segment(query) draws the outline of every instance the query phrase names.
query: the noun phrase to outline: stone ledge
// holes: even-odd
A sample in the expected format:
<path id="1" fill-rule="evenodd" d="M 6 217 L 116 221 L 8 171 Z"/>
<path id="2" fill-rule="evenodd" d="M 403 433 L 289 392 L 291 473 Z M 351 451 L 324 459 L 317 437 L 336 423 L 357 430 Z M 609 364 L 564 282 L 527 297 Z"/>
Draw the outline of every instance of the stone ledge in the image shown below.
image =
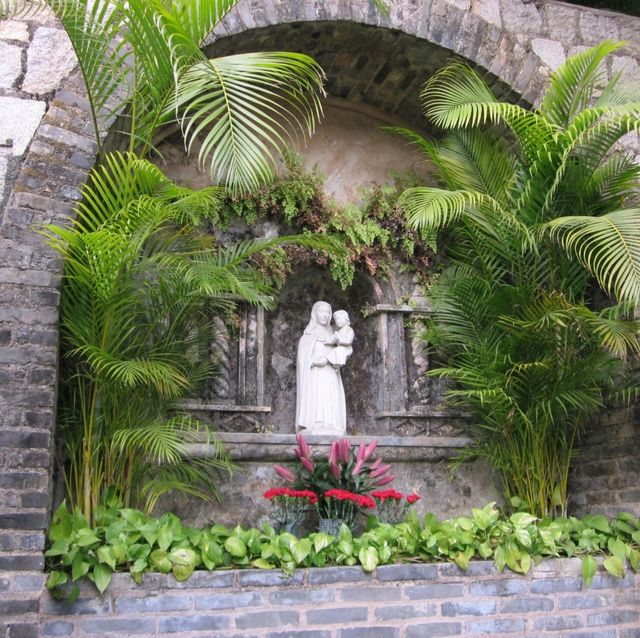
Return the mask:
<path id="1" fill-rule="evenodd" d="M 349 436 L 350 443 L 357 446 L 361 443 L 369 443 L 374 440 L 378 440 L 377 453 L 386 460 L 411 462 L 428 461 L 437 461 L 452 458 L 463 448 L 471 444 L 472 439 L 464 437 L 407 436 Z M 219 432 L 214 434 L 223 442 L 234 461 L 289 461 L 293 459 L 291 449 L 296 444 L 295 434 Z M 304 435 L 310 445 L 319 447 L 325 454 L 335 437 L 326 435 Z M 209 447 L 204 443 L 189 446 L 188 454 L 196 458 L 207 456 Z"/>

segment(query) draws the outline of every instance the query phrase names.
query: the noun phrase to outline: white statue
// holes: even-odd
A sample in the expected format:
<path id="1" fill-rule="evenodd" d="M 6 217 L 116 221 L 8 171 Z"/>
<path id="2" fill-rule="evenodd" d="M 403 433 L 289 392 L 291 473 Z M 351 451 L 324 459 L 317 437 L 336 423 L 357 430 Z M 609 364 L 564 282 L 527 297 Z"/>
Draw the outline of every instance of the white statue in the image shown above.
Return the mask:
<path id="1" fill-rule="evenodd" d="M 327 302 L 319 301 L 313 305 L 310 320 L 299 341 L 297 359 L 296 429 L 304 429 L 311 434 L 330 434 L 344 437 L 346 433 L 346 403 L 340 370 L 352 352 L 353 331 L 349 325 L 349 317 L 345 311 L 337 311 L 334 316 L 338 330 L 334 333 L 330 325 L 332 314 L 331 306 Z"/>
<path id="2" fill-rule="evenodd" d="M 333 313 L 334 324 L 338 328 L 334 330 L 334 336 L 336 339 L 336 344 L 333 349 L 329 352 L 328 358 L 330 363 L 335 366 L 341 366 L 345 365 L 347 360 L 351 355 L 353 351 L 352 343 L 355 335 L 353 330 L 350 325 L 350 321 L 348 313 L 344 310 L 339 310 Z"/>

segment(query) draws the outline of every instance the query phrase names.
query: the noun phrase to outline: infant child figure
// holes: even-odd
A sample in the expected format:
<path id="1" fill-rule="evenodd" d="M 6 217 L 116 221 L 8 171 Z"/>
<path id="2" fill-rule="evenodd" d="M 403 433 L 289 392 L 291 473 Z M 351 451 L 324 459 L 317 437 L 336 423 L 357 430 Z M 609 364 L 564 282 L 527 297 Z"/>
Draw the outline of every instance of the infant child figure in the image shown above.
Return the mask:
<path id="1" fill-rule="evenodd" d="M 348 313 L 344 310 L 338 310 L 332 314 L 337 330 L 334 331 L 334 337 L 336 338 L 335 347 L 333 347 L 327 356 L 329 363 L 335 367 L 340 367 L 346 364 L 347 359 L 350 357 L 353 351 L 352 345 L 354 338 L 354 332 L 350 325 L 350 321 Z"/>

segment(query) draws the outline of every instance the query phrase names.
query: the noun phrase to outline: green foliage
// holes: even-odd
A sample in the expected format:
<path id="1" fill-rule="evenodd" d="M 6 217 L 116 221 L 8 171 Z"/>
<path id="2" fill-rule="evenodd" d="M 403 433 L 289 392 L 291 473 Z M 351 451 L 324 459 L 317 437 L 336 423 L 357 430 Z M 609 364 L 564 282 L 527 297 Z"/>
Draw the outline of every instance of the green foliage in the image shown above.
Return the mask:
<path id="1" fill-rule="evenodd" d="M 227 528 L 217 525 L 201 529 L 185 526 L 172 513 L 153 519 L 136 510 L 119 508 L 117 503 L 97 507 L 95 526 L 91 527 L 77 509 L 70 513 L 64 502 L 55 513 L 49 535 L 51 545 L 46 554 L 51 569 L 47 583 L 49 589 L 57 590 L 70 580 L 76 581 L 86 576 L 92 580 L 101 593 L 106 589 L 114 572 L 128 572 L 138 584 L 147 572 L 173 573 L 177 581 L 186 580 L 195 570 L 252 567 L 262 569 L 278 568 L 289 574 L 299 567 L 321 567 L 331 565 L 360 565 L 368 572 L 383 564 L 414 561 L 431 562 L 452 561 L 465 570 L 471 560 L 493 560 L 499 572 L 505 568 L 525 574 L 543 558 L 581 556 L 583 577 L 586 585 L 590 584 L 599 567 L 595 557 L 604 556 L 603 568 L 616 577 L 623 577 L 627 565 L 636 572 L 639 564 L 640 522 L 630 514 L 621 513 L 614 521 L 598 516 L 541 520 L 523 511 L 508 516 L 491 504 L 482 509 L 474 509 L 471 516 L 439 521 L 428 513 L 421 522 L 413 512 L 405 521 L 394 526 L 379 523 L 372 517 L 370 528 L 358 538 L 344 524 L 337 537 L 317 532 L 300 539 L 289 533 L 276 534 L 268 524 L 261 529 Z"/>
<path id="2" fill-rule="evenodd" d="M 269 308 L 273 291 L 254 264 L 254 256 L 294 241 L 318 249 L 328 244 L 321 238 L 282 238 L 219 246 L 205 224 L 216 221 L 222 190 L 215 187 L 194 191 L 172 184 L 153 164 L 130 155 L 109 155 L 105 164 L 93 171 L 72 227 L 47 226 L 44 231 L 50 244 L 65 258 L 64 286 L 61 301 L 61 333 L 63 354 L 62 433 L 69 463 L 65 477 L 69 500 L 92 522 L 101 493 L 112 487 L 125 503 L 152 509 L 159 496 L 173 488 L 208 499 L 216 495 L 217 470 L 231 470 L 226 454 L 198 422 L 178 409 L 177 403 L 213 372 L 207 353 L 213 313 L 228 312 L 238 300 Z M 207 459 L 187 458 L 189 444 L 211 441 L 213 454 Z"/>
<path id="3" fill-rule="evenodd" d="M 500 474 L 506 497 L 519 496 L 533 514 L 566 513 L 568 476 L 576 433 L 587 420 L 605 405 L 608 393 L 629 383 L 627 357 L 638 352 L 637 323 L 626 320 L 640 298 L 640 210 L 637 190 L 640 166 L 614 148 L 617 140 L 640 127 L 640 89 L 615 77 L 604 84 L 603 62 L 622 45 L 605 42 L 571 58 L 553 74 L 539 109 L 531 112 L 516 105 L 498 102 L 477 72 L 456 61 L 435 74 L 426 84 L 420 98 L 427 118 L 447 130 L 440 141 L 425 140 L 411 131 L 399 131 L 419 147 L 439 169 L 442 187 L 420 187 L 406 190 L 400 199 L 411 226 L 437 231 L 446 229 L 448 266 L 430 291 L 434 314 L 424 338 L 443 351 L 448 365 L 431 372 L 455 381 L 447 401 L 472 412 L 477 444 L 464 456 L 484 456 Z M 615 296 L 618 302 L 603 299 L 603 293 Z M 633 396 L 635 391 L 626 389 L 620 395 Z"/>
<path id="4" fill-rule="evenodd" d="M 314 235 L 327 234 L 335 238 L 341 249 L 329 254 L 311 254 L 292 248 L 279 255 L 276 262 L 264 262 L 263 273 L 275 281 L 281 282 L 293 266 L 311 259 L 323 265 L 328 264 L 332 276 L 345 290 L 352 282 L 357 267 L 372 275 L 385 276 L 393 258 L 399 258 L 405 267 L 415 269 L 426 277 L 435 249 L 435 232 L 428 229 L 413 229 L 407 225 L 398 204 L 400 192 L 417 182 L 413 176 L 395 176 L 394 186 L 375 186 L 364 194 L 362 207 L 351 204 L 341 207 L 323 195 L 323 179 L 316 170 L 305 172 L 296 156 L 287 155 L 287 173 L 271 184 L 249 195 L 228 196 L 220 212 L 222 219 L 228 220 L 239 217 L 252 224 L 261 219 L 273 220 L 290 226 L 297 232 Z"/>
<path id="5" fill-rule="evenodd" d="M 46 6 L 55 13 L 68 35 L 75 51 L 85 83 L 98 146 L 101 151 L 101 124 L 116 115 L 122 126 L 119 132 L 128 138 L 130 151 L 145 157 L 153 146 L 156 132 L 167 125 L 179 124 L 188 149 L 199 143 L 198 159 L 202 166 L 208 165 L 214 183 L 225 183 L 233 193 L 253 189 L 272 180 L 274 158 L 285 149 L 295 134 L 311 134 L 321 114 L 323 72 L 313 59 L 303 54 L 282 52 L 253 53 L 208 59 L 201 50 L 210 34 L 237 0 L 60 0 L 39 0 L 24 3 L 13 0 L 0 0 L 0 16 L 17 15 Z"/>

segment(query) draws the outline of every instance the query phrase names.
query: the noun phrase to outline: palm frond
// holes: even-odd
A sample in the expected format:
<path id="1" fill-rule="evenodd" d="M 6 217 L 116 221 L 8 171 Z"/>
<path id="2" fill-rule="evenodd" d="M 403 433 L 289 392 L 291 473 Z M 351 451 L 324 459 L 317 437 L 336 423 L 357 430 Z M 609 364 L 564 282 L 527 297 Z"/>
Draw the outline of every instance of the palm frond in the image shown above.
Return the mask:
<path id="1" fill-rule="evenodd" d="M 23 18 L 27 18 L 36 13 L 43 8 L 47 6 L 46 0 L 0 0 L 0 20 Z"/>
<path id="2" fill-rule="evenodd" d="M 109 104 L 116 97 L 119 103 L 127 99 L 131 89 L 129 73 L 131 61 L 131 52 L 125 39 L 121 35 L 125 30 L 125 15 L 119 6 L 111 0 L 46 0 L 46 3 L 59 19 L 68 35 L 77 57 L 86 86 L 98 147 L 101 143 L 100 131 L 102 119 L 111 115 L 116 104 Z"/>
<path id="3" fill-rule="evenodd" d="M 603 61 L 606 57 L 623 46 L 621 42 L 603 41 L 598 45 L 572 56 L 551 75 L 549 87 L 544 97 L 539 110 L 550 122 L 561 128 L 567 128 L 577 114 L 591 104 L 595 88 L 604 76 Z"/>
<path id="4" fill-rule="evenodd" d="M 188 150 L 203 136 L 198 158 L 201 166 L 210 163 L 212 179 L 217 183 L 225 183 L 232 193 L 255 189 L 270 180 L 273 174 L 273 151 L 283 152 L 297 131 L 312 132 L 321 113 L 322 73 L 317 64 L 306 55 L 289 53 L 261 53 L 237 55 L 199 62 L 182 71 L 178 79 L 175 106 L 181 114 L 180 119 Z"/>
<path id="5" fill-rule="evenodd" d="M 552 139 L 555 129 L 545 118 L 514 104 L 498 102 L 477 72 L 461 62 L 452 62 L 432 76 L 423 87 L 420 98 L 425 115 L 436 125 L 445 129 L 473 128 L 486 124 L 506 124 L 517 138 L 522 152 L 529 162 L 534 161 L 537 148 Z"/>
<path id="6" fill-rule="evenodd" d="M 597 279 L 602 288 L 622 300 L 640 301 L 640 208 L 621 210 L 598 217 L 577 216 L 557 218 L 540 227 L 540 233 L 548 233 L 568 252 L 575 255 L 580 261 Z"/>

